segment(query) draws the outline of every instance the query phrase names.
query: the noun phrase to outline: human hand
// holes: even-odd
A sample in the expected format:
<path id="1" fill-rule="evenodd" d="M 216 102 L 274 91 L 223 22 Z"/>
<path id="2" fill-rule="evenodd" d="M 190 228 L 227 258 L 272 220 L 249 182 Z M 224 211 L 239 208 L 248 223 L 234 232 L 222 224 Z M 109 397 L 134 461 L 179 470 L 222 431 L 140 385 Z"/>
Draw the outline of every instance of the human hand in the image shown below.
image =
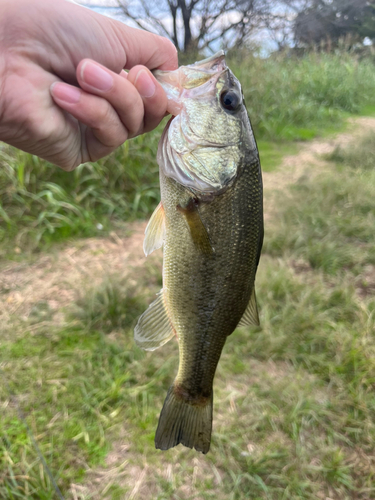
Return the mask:
<path id="1" fill-rule="evenodd" d="M 81 163 L 96 160 L 110 153 L 127 139 L 151 130 L 156 127 L 166 113 L 167 99 L 163 89 L 151 74 L 152 69 L 177 69 L 177 53 L 172 43 L 162 37 L 143 31 L 131 28 L 121 23 L 64 0 L 0 0 L 0 140 L 52 162 L 66 170 L 72 170 Z M 131 69 L 127 74 L 124 69 Z"/>

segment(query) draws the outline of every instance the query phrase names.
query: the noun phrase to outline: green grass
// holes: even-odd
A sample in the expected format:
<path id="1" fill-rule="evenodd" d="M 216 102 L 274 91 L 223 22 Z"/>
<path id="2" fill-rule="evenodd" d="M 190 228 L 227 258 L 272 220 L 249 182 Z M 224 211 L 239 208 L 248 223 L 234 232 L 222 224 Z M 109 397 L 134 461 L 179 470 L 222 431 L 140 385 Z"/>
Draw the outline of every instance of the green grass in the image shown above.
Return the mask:
<path id="1" fill-rule="evenodd" d="M 375 159 L 375 136 L 368 136 L 354 149 L 336 150 L 330 157 L 332 168 L 311 180 L 303 180 L 281 196 L 278 213 L 267 227 L 265 246 L 257 281 L 257 293 L 261 314 L 261 328 L 241 328 L 228 338 L 215 380 L 213 444 L 207 457 L 181 447 L 165 452 L 155 451 L 153 441 L 158 416 L 167 390 L 177 370 L 177 345 L 173 340 L 158 351 L 145 354 L 133 344 L 132 329 L 136 315 L 144 309 L 160 286 L 160 274 L 139 272 L 125 279 L 118 275 L 107 276 L 103 283 L 81 291 L 76 302 L 66 310 L 67 325 L 57 328 L 44 320 L 13 318 L 18 337 L 0 343 L 0 363 L 27 416 L 27 420 L 64 494 L 69 499 L 69 484 L 86 485 L 95 498 L 121 499 L 126 498 L 241 500 L 245 498 L 256 500 L 375 499 L 375 466 L 373 448 L 375 440 L 375 297 L 374 225 Z M 14 401 L 1 384 L 0 392 L 0 498 L 53 500 L 54 493 L 16 411 Z M 105 457 L 113 450 L 122 450 L 117 462 L 105 465 Z M 135 491 L 142 470 L 145 474 Z"/>
<path id="2" fill-rule="evenodd" d="M 337 147 L 331 154 L 327 156 L 327 159 L 336 162 L 339 168 L 342 167 L 348 167 L 356 172 L 359 172 L 373 169 L 375 161 L 375 133 L 370 133 L 354 147 L 344 150 L 341 147 Z M 368 176 L 368 171 L 363 174 Z"/>
<path id="3" fill-rule="evenodd" d="M 360 114 L 364 116 L 368 116 L 372 117 L 375 116 L 375 105 L 371 104 L 370 104 L 363 106 L 360 111 Z"/>
<path id="4" fill-rule="evenodd" d="M 283 157 L 287 155 L 295 154 L 298 150 L 298 146 L 294 143 L 282 142 L 275 142 L 263 140 L 259 140 L 257 143 L 260 154 L 261 167 L 264 172 L 271 172 L 277 168 L 280 164 Z"/>
<path id="5" fill-rule="evenodd" d="M 145 307 L 145 302 L 137 294 L 137 289 L 132 290 L 126 283 L 122 283 L 110 276 L 99 288 L 95 288 L 88 291 L 81 295 L 76 302 L 74 313 L 71 315 L 78 318 L 91 329 L 96 329 L 105 333 L 111 332 L 116 329 L 127 329 L 135 325 L 135 321 L 142 313 Z"/>
<path id="6" fill-rule="evenodd" d="M 56 241 L 63 241 L 69 238 L 93 236 L 106 234 L 114 225 L 149 216 L 159 200 L 158 169 L 156 161 L 157 145 L 163 124 L 156 131 L 128 142 L 108 157 L 95 163 L 82 165 L 72 173 L 66 173 L 37 158 L 5 146 L 0 147 L 0 255 L 15 259 L 19 253 L 44 249 Z M 358 61 L 344 54 L 311 54 L 299 59 L 276 56 L 265 59 L 259 59 L 247 53 L 241 53 L 241 59 L 229 55 L 229 64 L 242 83 L 247 106 L 259 145 L 264 171 L 271 171 L 278 165 L 283 155 L 295 151 L 296 147 L 293 141 L 303 141 L 342 129 L 345 118 L 350 114 L 362 112 L 366 114 L 373 114 L 373 96 L 375 92 L 375 77 L 374 64 L 369 60 Z"/>

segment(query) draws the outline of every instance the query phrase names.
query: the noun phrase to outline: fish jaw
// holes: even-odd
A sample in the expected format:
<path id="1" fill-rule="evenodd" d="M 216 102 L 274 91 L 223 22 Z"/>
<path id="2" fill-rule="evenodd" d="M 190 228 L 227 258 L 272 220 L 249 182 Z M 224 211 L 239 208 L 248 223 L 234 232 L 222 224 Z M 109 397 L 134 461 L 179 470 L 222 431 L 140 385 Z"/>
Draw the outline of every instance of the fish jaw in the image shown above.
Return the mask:
<path id="1" fill-rule="evenodd" d="M 183 107 L 183 100 L 187 91 L 197 88 L 206 83 L 215 76 L 217 77 L 228 69 L 226 64 L 224 51 L 220 51 L 212 56 L 188 66 L 180 66 L 177 70 L 171 71 L 155 70 L 153 74 L 163 88 L 167 96 L 168 101 L 167 106 L 167 112 L 175 116 L 179 115 Z"/>

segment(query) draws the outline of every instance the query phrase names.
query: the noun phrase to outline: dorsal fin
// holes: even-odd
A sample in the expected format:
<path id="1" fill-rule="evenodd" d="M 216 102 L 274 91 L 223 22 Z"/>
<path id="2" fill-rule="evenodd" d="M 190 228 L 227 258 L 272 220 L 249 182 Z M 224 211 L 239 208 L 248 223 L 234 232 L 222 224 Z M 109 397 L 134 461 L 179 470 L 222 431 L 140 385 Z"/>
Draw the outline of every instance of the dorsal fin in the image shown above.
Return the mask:
<path id="1" fill-rule="evenodd" d="M 254 287 L 249 301 L 249 302 L 245 311 L 240 321 L 237 326 L 239 327 L 243 326 L 254 325 L 258 326 L 260 325 L 257 305 L 256 300 L 255 289 Z"/>
<path id="2" fill-rule="evenodd" d="M 163 345 L 167 342 L 176 334 L 168 315 L 164 300 L 163 290 L 161 290 L 157 298 L 140 317 L 134 331 L 134 338 L 137 345 L 144 350 L 154 350 Z"/>
<path id="3" fill-rule="evenodd" d="M 149 221 L 145 231 L 145 237 L 143 247 L 145 255 L 147 256 L 157 249 L 161 247 L 165 238 L 165 215 L 163 206 L 161 201 L 154 211 Z"/>

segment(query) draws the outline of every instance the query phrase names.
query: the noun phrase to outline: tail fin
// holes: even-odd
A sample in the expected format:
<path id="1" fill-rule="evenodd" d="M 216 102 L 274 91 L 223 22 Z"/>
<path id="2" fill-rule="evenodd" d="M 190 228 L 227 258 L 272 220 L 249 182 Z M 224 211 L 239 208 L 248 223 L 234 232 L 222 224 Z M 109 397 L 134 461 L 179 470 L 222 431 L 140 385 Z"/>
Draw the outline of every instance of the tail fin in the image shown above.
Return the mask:
<path id="1" fill-rule="evenodd" d="M 172 385 L 169 390 L 161 412 L 155 438 L 155 445 L 157 449 L 166 450 L 175 446 L 180 443 L 189 448 L 193 448 L 205 454 L 209 451 L 210 445 L 212 425 L 212 405 L 213 401 L 212 392 L 210 397 L 206 398 L 198 404 L 187 401 L 180 396 L 176 394 L 174 385 Z"/>

